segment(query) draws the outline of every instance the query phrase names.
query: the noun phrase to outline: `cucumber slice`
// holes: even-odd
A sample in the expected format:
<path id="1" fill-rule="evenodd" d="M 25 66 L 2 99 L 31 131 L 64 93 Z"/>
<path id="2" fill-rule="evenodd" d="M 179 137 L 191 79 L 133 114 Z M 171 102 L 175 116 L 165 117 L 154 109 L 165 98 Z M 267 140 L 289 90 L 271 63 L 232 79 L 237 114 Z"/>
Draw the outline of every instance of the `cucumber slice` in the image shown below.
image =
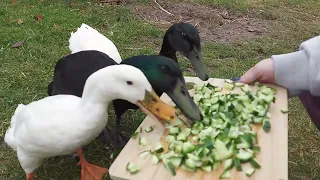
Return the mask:
<path id="1" fill-rule="evenodd" d="M 164 149 L 161 143 L 158 143 L 154 148 L 154 152 L 159 153 L 163 152 L 164 150 Z"/>
<path id="2" fill-rule="evenodd" d="M 263 129 L 265 132 L 269 132 L 271 129 L 271 125 L 269 120 L 265 119 L 263 122 Z"/>
<path id="3" fill-rule="evenodd" d="M 284 114 L 286 114 L 290 111 L 286 110 L 282 110 L 280 111 Z"/>
<path id="4" fill-rule="evenodd" d="M 212 166 L 210 165 L 206 165 L 208 166 L 202 166 L 201 169 L 202 170 L 206 172 L 211 172 L 212 170 Z"/>
<path id="5" fill-rule="evenodd" d="M 149 133 L 153 131 L 153 127 L 151 126 L 147 126 L 149 127 L 145 128 L 145 130 L 148 134 Z"/>
<path id="6" fill-rule="evenodd" d="M 157 155 L 152 155 L 151 164 L 154 165 L 158 163 L 160 159 L 159 158 Z"/>
<path id="7" fill-rule="evenodd" d="M 174 140 L 175 142 L 175 136 L 169 135 L 165 138 L 165 139 L 168 144 L 169 142 L 169 144 L 173 142 Z"/>
<path id="8" fill-rule="evenodd" d="M 169 161 L 173 164 L 175 168 L 177 168 L 181 165 L 182 159 L 183 158 L 177 157 L 171 157 L 167 160 Z"/>
<path id="9" fill-rule="evenodd" d="M 183 143 L 182 149 L 182 153 L 185 154 L 189 153 L 193 151 L 194 151 L 195 147 L 191 142 L 187 142 Z"/>
<path id="10" fill-rule="evenodd" d="M 226 179 L 231 178 L 231 174 L 229 170 L 225 171 L 221 174 L 220 179 Z"/>
<path id="11" fill-rule="evenodd" d="M 181 166 L 182 169 L 188 171 L 192 172 L 196 172 L 196 168 L 190 168 L 183 164 Z"/>
<path id="12" fill-rule="evenodd" d="M 128 164 L 127 162 L 126 169 L 126 170 L 132 174 L 134 174 L 138 173 L 140 168 L 135 164 L 131 162 L 129 162 Z"/>
<path id="13" fill-rule="evenodd" d="M 233 160 L 232 159 L 228 159 L 223 161 L 224 171 L 230 170 L 233 166 Z"/>
<path id="14" fill-rule="evenodd" d="M 251 177 L 255 171 L 255 169 L 253 168 L 248 168 L 250 169 L 246 170 L 245 174 L 247 175 L 245 176 Z"/>
<path id="15" fill-rule="evenodd" d="M 140 137 L 139 140 L 139 145 L 144 146 L 146 146 L 148 143 L 147 139 L 143 137 Z"/>
<path id="16" fill-rule="evenodd" d="M 237 158 L 243 161 L 245 161 L 250 160 L 253 156 L 253 154 L 245 151 L 244 150 L 240 150 L 240 151 L 236 156 Z"/>
<path id="17" fill-rule="evenodd" d="M 176 174 L 175 167 L 169 160 L 165 159 L 163 159 L 163 161 L 165 166 L 174 177 Z"/>
<path id="18" fill-rule="evenodd" d="M 238 171 L 242 171 L 241 163 L 239 159 L 235 159 L 235 166 L 237 170 Z"/>
<path id="19" fill-rule="evenodd" d="M 174 127 L 170 127 L 169 130 L 169 134 L 172 135 L 179 134 L 181 130 L 180 129 L 179 127 L 173 126 Z"/>
<path id="20" fill-rule="evenodd" d="M 139 158 L 144 159 L 152 152 L 149 150 L 145 151 L 144 151 L 139 154 Z"/>
<path id="21" fill-rule="evenodd" d="M 187 159 L 184 164 L 189 168 L 194 169 L 196 168 L 196 162 L 195 161 L 191 159 Z"/>
<path id="22" fill-rule="evenodd" d="M 257 161 L 255 158 L 252 158 L 250 161 L 251 165 L 256 169 L 260 169 L 261 167 L 261 166 Z"/>
<path id="23" fill-rule="evenodd" d="M 215 147 L 216 152 L 214 153 L 215 157 L 215 159 L 219 161 L 227 159 L 231 157 L 233 153 L 232 151 L 227 149 L 226 144 L 221 141 L 222 140 L 217 139 L 215 142 Z"/>

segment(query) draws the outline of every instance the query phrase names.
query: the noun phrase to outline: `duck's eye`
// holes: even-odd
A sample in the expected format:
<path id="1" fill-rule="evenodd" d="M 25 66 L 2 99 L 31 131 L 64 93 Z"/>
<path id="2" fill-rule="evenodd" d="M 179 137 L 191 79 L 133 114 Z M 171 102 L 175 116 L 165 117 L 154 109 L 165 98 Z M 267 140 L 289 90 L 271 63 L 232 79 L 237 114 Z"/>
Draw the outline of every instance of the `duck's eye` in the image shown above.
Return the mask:
<path id="1" fill-rule="evenodd" d="M 128 85 L 132 85 L 133 84 L 132 81 L 127 81 L 127 82 Z"/>
<path id="2" fill-rule="evenodd" d="M 163 65 L 161 66 L 160 67 L 161 71 L 164 73 L 169 73 L 170 72 L 170 68 L 168 66 L 164 65 Z"/>

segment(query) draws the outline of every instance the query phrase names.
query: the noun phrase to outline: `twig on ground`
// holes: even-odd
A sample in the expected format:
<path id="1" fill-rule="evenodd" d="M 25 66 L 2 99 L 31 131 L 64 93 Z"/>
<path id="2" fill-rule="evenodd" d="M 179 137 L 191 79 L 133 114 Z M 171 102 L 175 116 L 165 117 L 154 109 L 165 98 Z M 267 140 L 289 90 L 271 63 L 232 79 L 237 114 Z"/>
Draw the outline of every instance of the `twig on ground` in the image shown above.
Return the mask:
<path id="1" fill-rule="evenodd" d="M 165 12 L 170 15 L 174 16 L 175 15 L 171 13 L 166 10 L 155 0 L 153 1 L 158 5 L 159 9 Z"/>

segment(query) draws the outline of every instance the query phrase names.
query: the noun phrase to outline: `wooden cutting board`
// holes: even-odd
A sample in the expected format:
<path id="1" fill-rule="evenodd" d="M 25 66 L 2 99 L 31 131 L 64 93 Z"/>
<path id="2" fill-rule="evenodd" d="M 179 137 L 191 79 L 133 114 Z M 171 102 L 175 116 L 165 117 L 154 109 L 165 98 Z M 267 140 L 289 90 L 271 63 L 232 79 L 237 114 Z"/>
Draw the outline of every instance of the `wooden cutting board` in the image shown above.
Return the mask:
<path id="1" fill-rule="evenodd" d="M 147 138 L 150 146 L 140 147 L 138 143 L 138 139 L 133 139 L 131 138 L 111 166 L 109 170 L 110 177 L 115 180 L 167 180 L 212 180 L 219 179 L 219 177 L 223 171 L 222 165 L 218 170 L 207 173 L 199 170 L 195 173 L 188 172 L 181 169 L 176 170 L 176 176 L 172 176 L 161 161 L 156 165 L 151 165 L 151 157 L 150 155 L 143 159 L 139 158 L 138 156 L 140 152 L 151 149 L 154 144 L 160 141 L 161 138 L 165 129 L 159 122 L 154 120 L 147 116 L 138 128 L 142 127 L 143 131 L 142 136 Z M 258 143 L 261 148 L 260 152 L 256 157 L 262 168 L 257 170 L 251 178 L 249 178 L 245 175 L 245 171 L 251 164 L 243 164 L 242 167 L 243 171 L 241 172 L 236 171 L 234 167 L 231 173 L 231 180 L 243 180 L 247 179 L 262 180 L 288 180 L 288 115 L 281 113 L 282 109 L 288 109 L 287 89 L 281 87 L 269 85 L 277 89 L 276 102 L 270 106 L 271 120 L 271 130 L 269 133 L 265 133 L 262 128 L 256 128 L 258 135 Z M 129 162 L 133 162 L 140 166 L 140 172 L 134 175 L 132 175 L 126 171 L 126 164 Z M 224 79 L 210 79 L 207 81 L 217 86 L 223 87 Z M 193 82 L 198 84 L 205 83 L 196 77 L 185 77 L 186 82 Z M 173 104 L 170 98 L 164 93 L 161 98 L 165 102 Z M 144 129 L 152 124 L 154 130 L 150 133 L 146 133 Z"/>

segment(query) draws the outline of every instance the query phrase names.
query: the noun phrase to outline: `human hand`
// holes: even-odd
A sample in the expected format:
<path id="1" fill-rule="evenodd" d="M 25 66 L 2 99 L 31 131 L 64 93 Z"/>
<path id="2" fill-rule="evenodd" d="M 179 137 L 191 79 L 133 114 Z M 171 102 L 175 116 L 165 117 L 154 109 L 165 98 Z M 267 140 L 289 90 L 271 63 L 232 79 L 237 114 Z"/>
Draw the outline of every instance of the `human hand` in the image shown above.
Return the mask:
<path id="1" fill-rule="evenodd" d="M 250 84 L 256 81 L 264 83 L 275 83 L 275 79 L 274 64 L 272 60 L 272 59 L 268 58 L 270 59 L 265 59 L 261 61 L 254 66 L 250 69 L 243 75 L 241 77 L 239 81 L 240 82 L 248 84 Z"/>

